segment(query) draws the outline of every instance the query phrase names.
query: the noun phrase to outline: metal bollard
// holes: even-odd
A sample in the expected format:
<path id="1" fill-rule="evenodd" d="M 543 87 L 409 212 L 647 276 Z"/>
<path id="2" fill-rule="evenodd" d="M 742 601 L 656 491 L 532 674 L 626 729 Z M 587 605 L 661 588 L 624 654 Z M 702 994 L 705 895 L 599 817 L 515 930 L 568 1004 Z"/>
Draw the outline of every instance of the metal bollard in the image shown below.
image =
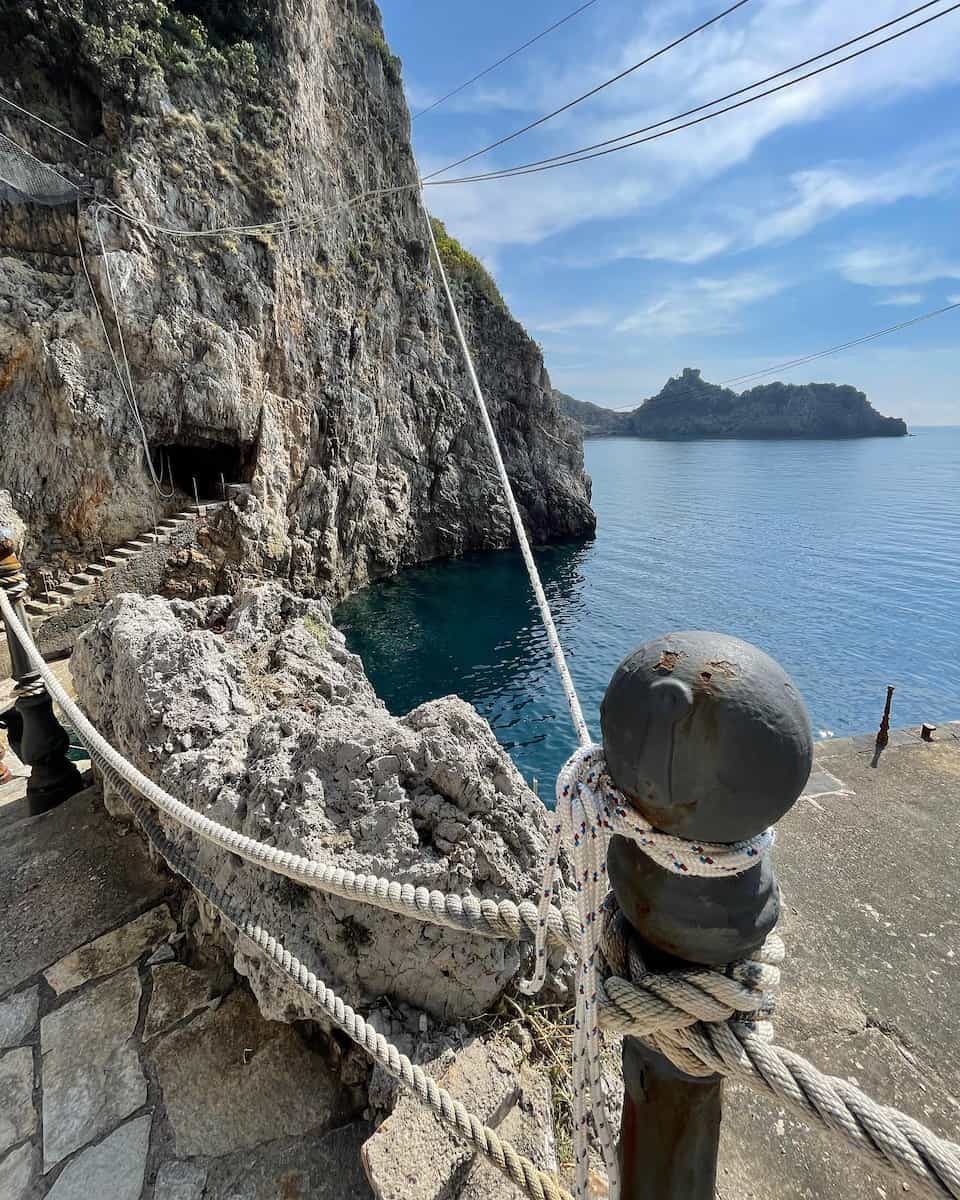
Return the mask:
<path id="1" fill-rule="evenodd" d="M 713 632 L 675 633 L 645 644 L 620 665 L 607 690 L 600 713 L 607 769 L 615 785 L 659 830 L 689 839 L 729 843 L 754 837 L 782 817 L 795 803 L 809 775 L 813 749 L 809 718 L 796 686 L 774 660 L 750 644 Z M 743 957 L 761 945 L 779 917 L 779 891 L 770 857 L 743 874 L 726 878 L 680 877 L 656 865 L 631 841 L 613 838 L 608 857 L 609 880 L 634 944 L 648 969 L 662 971 L 693 965 L 719 966 Z M 722 1079 L 689 1077 L 638 1039 L 625 1037 L 623 1051 L 625 1093 L 620 1146 L 623 1200 L 714 1200 L 722 1103 Z"/>
<path id="2" fill-rule="evenodd" d="M 23 647 L 11 629 L 7 626 L 6 631 L 15 687 L 16 707 L 4 714 L 12 749 L 32 771 L 26 787 L 30 815 L 46 813 L 85 787 L 77 767 L 68 759 L 69 738 L 54 713 L 51 699 L 38 674 L 32 667 Z M 29 630 L 29 622 L 23 606 L 23 598 L 27 590 L 27 582 L 17 555 L 12 531 L 0 527 L 0 585 L 6 592 L 22 625 Z"/>

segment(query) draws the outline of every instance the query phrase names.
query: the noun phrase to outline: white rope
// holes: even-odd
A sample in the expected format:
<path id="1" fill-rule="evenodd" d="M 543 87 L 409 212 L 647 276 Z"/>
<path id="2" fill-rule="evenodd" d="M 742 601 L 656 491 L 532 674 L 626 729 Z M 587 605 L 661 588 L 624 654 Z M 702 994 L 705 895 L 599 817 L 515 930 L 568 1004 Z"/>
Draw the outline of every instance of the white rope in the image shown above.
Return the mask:
<path id="1" fill-rule="evenodd" d="M 371 875 L 360 874 L 282 850 L 243 835 L 199 813 L 161 788 L 119 754 L 91 723 L 49 667 L 17 615 L 6 593 L 0 588 L 0 610 L 11 631 L 24 648 L 30 662 L 97 765 L 112 782 L 125 784 L 149 801 L 159 811 L 200 838 L 273 873 L 283 875 L 307 887 L 328 892 L 348 900 L 461 931 L 514 940 L 531 940 L 542 930 L 553 943 L 575 949 L 580 939 L 579 917 L 574 906 L 550 907 L 545 918 L 541 907 L 528 900 L 493 900 L 445 893 Z"/>
<path id="2" fill-rule="evenodd" d="M 72 134 L 52 124 L 36 114 L 4 96 L 0 94 L 0 102 L 6 104 L 20 113 L 43 125 L 52 131 L 86 149 L 90 149 L 89 145 Z"/>
<path id="3" fill-rule="evenodd" d="M 562 684 L 575 729 L 581 745 L 589 745 L 591 741 L 576 690 L 535 561 L 478 377 L 434 234 L 431 221 L 421 195 L 421 207 L 429 240 L 439 272 L 451 317 L 463 355 L 483 426 L 492 452 L 522 554 L 551 650 Z"/>
<path id="4" fill-rule="evenodd" d="M 613 1137 L 609 1128 L 601 1085 L 599 1000 L 602 991 L 599 960 L 602 906 L 608 891 L 606 860 L 609 837 L 616 835 L 628 837 L 662 868 L 687 876 L 730 876 L 755 867 L 775 839 L 772 829 L 751 840 L 735 844 L 695 843 L 660 833 L 626 802 L 605 773 L 602 749 L 597 746 L 581 747 L 560 771 L 557 784 L 556 817 L 541 894 L 540 911 L 545 921 L 559 875 L 559 854 L 563 845 L 573 861 L 578 910 L 583 933 L 580 944 L 573 1054 L 574 1130 L 577 1198 L 587 1197 L 589 1162 L 589 1125 L 591 1120 L 602 1149 L 610 1183 L 611 1200 L 619 1197 L 619 1174 Z M 534 976 L 520 985 L 523 992 L 534 995 L 543 986 L 546 972 L 546 923 L 538 927 Z"/>
<path id="5" fill-rule="evenodd" d="M 319 1009 L 424 1104 L 430 1107 L 442 1124 L 481 1153 L 533 1200 L 573 1200 L 555 1177 L 543 1171 L 476 1118 L 467 1108 L 378 1032 L 338 996 L 302 962 L 285 949 L 281 941 L 262 926 L 255 916 L 235 907 L 224 890 L 215 888 L 166 836 L 142 801 L 126 787 L 122 794 L 157 852 L 236 930 L 251 940 L 273 965 L 302 990 Z"/>

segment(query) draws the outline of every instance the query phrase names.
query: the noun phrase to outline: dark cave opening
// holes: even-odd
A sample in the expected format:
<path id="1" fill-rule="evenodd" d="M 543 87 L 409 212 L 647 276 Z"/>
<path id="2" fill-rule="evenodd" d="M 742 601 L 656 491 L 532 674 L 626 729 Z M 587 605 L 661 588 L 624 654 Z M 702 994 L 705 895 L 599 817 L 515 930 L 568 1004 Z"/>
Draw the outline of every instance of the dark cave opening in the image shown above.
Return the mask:
<path id="1" fill-rule="evenodd" d="M 177 489 L 192 497 L 196 493 L 200 501 L 219 500 L 224 497 L 224 486 L 234 483 L 247 482 L 249 478 L 248 462 L 242 446 L 210 440 L 188 444 L 175 444 L 156 447 L 154 461 L 165 482 L 170 479 Z"/>

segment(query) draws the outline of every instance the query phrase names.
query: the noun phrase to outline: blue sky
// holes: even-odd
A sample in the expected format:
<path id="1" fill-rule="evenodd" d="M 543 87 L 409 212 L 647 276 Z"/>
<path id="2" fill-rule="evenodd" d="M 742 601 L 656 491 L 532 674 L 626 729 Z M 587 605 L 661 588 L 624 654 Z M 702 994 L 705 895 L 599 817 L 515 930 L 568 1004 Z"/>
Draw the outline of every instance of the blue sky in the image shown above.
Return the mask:
<path id="1" fill-rule="evenodd" d="M 960 298 L 960 9 L 927 27 L 808 82 L 687 131 L 601 159 L 526 177 L 429 189 L 428 206 L 492 270 L 512 310 L 542 346 L 554 385 L 580 398 L 615 407 L 637 404 L 688 365 L 717 382 L 868 333 Z M 919 0 L 753 0 L 728 18 L 585 103 L 470 165 L 470 171 L 515 165 L 635 129 L 762 77 L 902 13 Z M 478 148 L 587 90 L 722 9 L 724 0 L 601 0 L 510 63 L 414 123 L 414 145 L 424 174 Z M 380 0 L 388 41 L 401 58 L 408 101 L 415 112 L 577 6 L 573 0 L 487 0 L 483 5 L 445 0 Z M 960 424 L 960 309 L 877 343 L 786 374 L 784 379 L 849 382 L 863 389 L 878 408 L 916 424 Z"/>

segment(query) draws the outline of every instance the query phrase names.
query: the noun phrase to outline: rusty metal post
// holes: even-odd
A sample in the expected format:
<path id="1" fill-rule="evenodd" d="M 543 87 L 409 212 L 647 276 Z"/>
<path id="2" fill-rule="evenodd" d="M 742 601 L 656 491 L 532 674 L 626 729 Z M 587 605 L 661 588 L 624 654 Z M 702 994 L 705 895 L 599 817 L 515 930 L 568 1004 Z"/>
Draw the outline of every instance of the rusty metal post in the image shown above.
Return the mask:
<path id="1" fill-rule="evenodd" d="M 612 781 L 657 829 L 689 839 L 728 843 L 754 837 L 782 817 L 801 794 L 812 764 L 811 726 L 799 692 L 779 665 L 755 646 L 718 633 L 690 632 L 669 635 L 644 645 L 621 664 L 607 689 L 601 712 L 605 759 Z M 614 838 L 607 858 L 610 883 L 634 944 L 648 969 L 659 971 L 692 965 L 722 966 L 758 948 L 779 919 L 779 891 L 769 856 L 742 875 L 723 878 L 682 877 L 659 867 L 630 840 Z M 690 1078 L 639 1039 L 626 1037 L 623 1052 L 625 1094 L 620 1147 L 624 1200 L 714 1200 L 722 1103 L 722 1082 L 718 1077 Z"/>
<path id="2" fill-rule="evenodd" d="M 888 744 L 889 738 L 890 719 L 892 700 L 895 688 L 888 685 L 884 709 L 876 740 L 875 747 L 878 752 L 886 748 Z"/>
<path id="3" fill-rule="evenodd" d="M 33 668 L 23 647 L 8 625 L 6 631 L 16 698 L 15 708 L 4 715 L 12 750 L 32 770 L 27 785 L 28 811 L 34 816 L 48 811 L 83 789 L 83 780 L 75 765 L 68 759 L 69 737 L 55 716 L 51 699 L 38 673 Z M 29 631 L 29 622 L 23 603 L 27 582 L 17 555 L 12 531 L 0 527 L 0 585 L 6 592 L 22 625 Z"/>

